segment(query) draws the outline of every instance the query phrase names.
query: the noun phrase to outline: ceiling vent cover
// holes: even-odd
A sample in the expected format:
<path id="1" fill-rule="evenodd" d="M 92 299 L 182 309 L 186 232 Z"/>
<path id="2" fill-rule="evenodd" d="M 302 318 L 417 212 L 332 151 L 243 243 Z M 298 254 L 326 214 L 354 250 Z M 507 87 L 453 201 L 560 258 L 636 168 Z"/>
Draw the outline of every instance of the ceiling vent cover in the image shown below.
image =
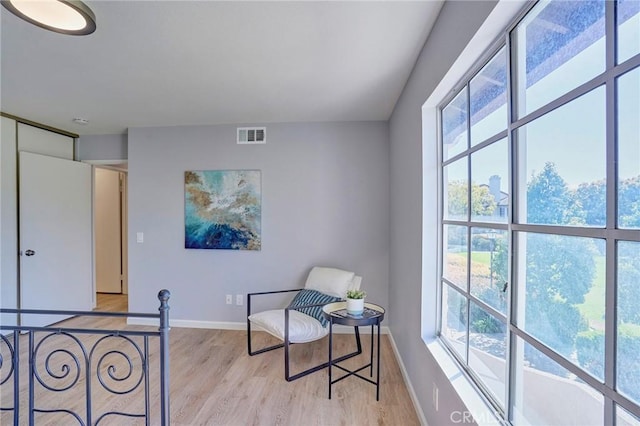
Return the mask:
<path id="1" fill-rule="evenodd" d="M 237 144 L 266 144 L 266 127 L 241 127 L 237 129 Z"/>

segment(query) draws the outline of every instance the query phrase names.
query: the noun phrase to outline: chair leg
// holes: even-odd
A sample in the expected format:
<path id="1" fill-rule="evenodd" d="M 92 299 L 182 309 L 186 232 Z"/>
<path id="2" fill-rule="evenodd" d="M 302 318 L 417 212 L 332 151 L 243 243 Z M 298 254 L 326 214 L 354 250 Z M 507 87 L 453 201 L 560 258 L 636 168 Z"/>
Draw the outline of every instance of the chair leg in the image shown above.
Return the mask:
<path id="1" fill-rule="evenodd" d="M 290 343 L 288 340 L 288 335 L 287 335 L 283 344 L 284 348 L 284 359 L 285 377 L 287 381 L 290 381 L 289 376 L 290 378 L 289 361 L 289 351 Z"/>
<path id="2" fill-rule="evenodd" d="M 247 343 L 248 355 L 252 356 L 273 350 L 281 348 L 285 345 L 283 344 L 278 344 L 264 348 L 259 349 L 255 351 L 252 351 L 251 334 L 251 329 L 250 322 L 251 321 L 247 320 Z"/>
<path id="3" fill-rule="evenodd" d="M 248 353 L 251 357 L 252 354 L 251 341 L 251 327 L 249 319 L 248 320 L 249 315 L 247 315 L 247 347 Z M 250 308 L 248 308 L 248 312 L 250 312 Z M 248 304 L 250 303 L 249 301 Z"/>
<path id="4" fill-rule="evenodd" d="M 298 373 L 292 376 L 290 375 L 289 356 L 289 351 L 290 343 L 286 339 L 284 344 L 285 350 L 285 379 L 290 382 L 328 367 L 329 363 L 327 362 L 321 364 Z M 362 353 L 362 348 L 359 330 L 358 326 L 354 326 L 355 335 L 357 350 L 355 351 L 332 360 L 333 363 L 337 363 L 356 356 Z"/>
<path id="5" fill-rule="evenodd" d="M 269 351 L 281 348 L 284 344 L 279 344 L 257 350 L 252 352 L 251 329 L 251 323 L 249 317 L 251 314 L 251 294 L 248 294 L 247 297 L 247 343 L 248 355 L 251 356 L 263 353 Z"/>

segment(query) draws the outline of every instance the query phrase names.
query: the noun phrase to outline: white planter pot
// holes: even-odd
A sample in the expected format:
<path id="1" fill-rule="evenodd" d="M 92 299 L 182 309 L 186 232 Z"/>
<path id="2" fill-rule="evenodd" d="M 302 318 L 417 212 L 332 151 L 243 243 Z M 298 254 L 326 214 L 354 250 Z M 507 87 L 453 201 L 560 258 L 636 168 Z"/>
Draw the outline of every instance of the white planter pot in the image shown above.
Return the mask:
<path id="1" fill-rule="evenodd" d="M 352 315 L 360 315 L 363 313 L 364 307 L 364 299 L 352 299 L 346 298 L 347 304 L 347 312 Z"/>

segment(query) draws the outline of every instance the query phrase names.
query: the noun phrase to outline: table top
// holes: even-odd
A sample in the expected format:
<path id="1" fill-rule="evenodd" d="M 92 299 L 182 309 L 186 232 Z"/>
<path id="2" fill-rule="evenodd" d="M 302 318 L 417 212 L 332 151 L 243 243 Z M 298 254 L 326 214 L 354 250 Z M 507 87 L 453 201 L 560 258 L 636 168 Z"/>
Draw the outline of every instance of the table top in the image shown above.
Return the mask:
<path id="1" fill-rule="evenodd" d="M 378 324 L 383 320 L 385 312 L 384 308 L 376 304 L 365 302 L 364 307 L 365 311 L 362 315 L 358 316 L 351 315 L 346 312 L 346 302 L 334 302 L 323 306 L 323 314 L 327 319 L 335 324 L 338 324 L 350 326 L 361 326 L 373 324 Z"/>

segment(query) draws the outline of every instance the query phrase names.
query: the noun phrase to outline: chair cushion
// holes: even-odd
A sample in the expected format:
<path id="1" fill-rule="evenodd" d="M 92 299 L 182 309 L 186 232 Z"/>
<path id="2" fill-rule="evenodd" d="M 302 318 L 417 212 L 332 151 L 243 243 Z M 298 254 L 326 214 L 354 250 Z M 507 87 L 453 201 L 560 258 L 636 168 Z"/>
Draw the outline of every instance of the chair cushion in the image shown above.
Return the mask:
<path id="1" fill-rule="evenodd" d="M 297 294 L 289 305 L 290 308 L 295 308 L 299 306 L 309 305 L 323 303 L 321 304 L 326 304 L 339 301 L 342 299 L 341 298 L 328 295 L 315 290 L 303 289 L 297 293 Z M 313 306 L 315 307 L 298 308 L 296 310 L 317 319 L 324 328 L 328 323 L 322 312 L 322 306 Z"/>
<path id="2" fill-rule="evenodd" d="M 341 298 L 346 297 L 346 292 L 353 283 L 354 276 L 355 276 L 354 272 L 345 271 L 340 269 L 315 266 L 310 272 L 307 278 L 305 286 L 306 289 L 316 290 L 322 293 Z"/>
<path id="3" fill-rule="evenodd" d="M 348 290 L 359 290 L 361 285 L 362 279 L 362 277 L 357 275 L 355 275 L 352 281 L 352 282 L 348 288 Z"/>
<path id="4" fill-rule="evenodd" d="M 324 327 L 314 318 L 301 312 L 294 310 L 289 310 L 289 341 L 292 343 L 306 343 L 320 339 L 328 334 L 328 328 Z M 257 326 L 280 340 L 284 341 L 284 309 L 273 310 L 265 311 L 248 316 L 250 321 Z"/>

